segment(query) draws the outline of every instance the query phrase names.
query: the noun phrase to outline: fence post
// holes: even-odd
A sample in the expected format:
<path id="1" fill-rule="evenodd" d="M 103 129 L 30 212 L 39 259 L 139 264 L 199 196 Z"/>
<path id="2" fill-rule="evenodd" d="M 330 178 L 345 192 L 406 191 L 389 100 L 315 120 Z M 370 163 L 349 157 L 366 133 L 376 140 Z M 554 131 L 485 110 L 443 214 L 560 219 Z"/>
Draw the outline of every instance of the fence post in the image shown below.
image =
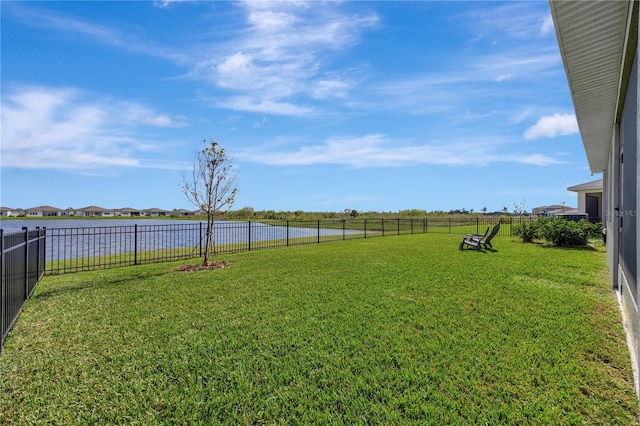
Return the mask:
<path id="1" fill-rule="evenodd" d="M 5 282 L 3 273 L 4 263 L 4 231 L 0 227 L 0 353 L 2 352 L 3 342 L 4 342 L 5 326 L 4 318 L 5 316 L 4 312 L 5 310 L 6 297 L 5 290 Z"/>
<path id="2" fill-rule="evenodd" d="M 426 234 L 428 231 L 428 218 L 425 218 L 424 221 L 424 233 Z"/>
<path id="3" fill-rule="evenodd" d="M 320 220 L 318 220 L 317 223 L 317 242 L 320 243 Z"/>
<path id="4" fill-rule="evenodd" d="M 138 225 L 136 224 L 134 224 L 134 265 L 137 265 L 137 256 L 138 238 Z"/>
<path id="5" fill-rule="evenodd" d="M 410 221 L 411 234 L 414 234 L 414 228 L 413 224 L 414 222 L 414 218 L 411 218 Z"/>
<path id="6" fill-rule="evenodd" d="M 452 219 L 450 218 L 448 218 L 448 229 L 450 235 L 451 232 L 451 225 Z"/>
<path id="7" fill-rule="evenodd" d="M 346 240 L 346 229 L 345 231 L 346 223 L 346 219 L 343 219 L 342 222 L 343 222 L 342 226 L 343 236 L 343 240 Z"/>
<path id="8" fill-rule="evenodd" d="M 36 257 L 36 281 L 37 283 L 40 279 L 40 251 L 41 235 L 40 226 L 36 227 L 37 233 L 37 243 L 36 248 L 37 252 Z"/>
<path id="9" fill-rule="evenodd" d="M 43 243 L 44 247 L 43 248 L 44 257 L 43 266 L 43 275 L 46 274 L 46 258 L 47 250 L 46 252 L 47 244 L 47 228 L 45 227 L 43 227 L 43 237 L 44 235 Z"/>
<path id="10" fill-rule="evenodd" d="M 200 220 L 199 225 L 199 257 L 203 257 L 202 248 L 202 223 Z"/>
<path id="11" fill-rule="evenodd" d="M 289 244 L 289 232 L 290 222 L 288 219 L 286 222 L 286 245 L 288 248 Z"/>
<path id="12" fill-rule="evenodd" d="M 216 243 L 217 239 L 216 234 L 216 230 L 215 225 L 216 227 L 216 222 L 214 219 L 211 223 L 210 232 L 211 230 L 211 239 L 210 241 L 212 245 L 210 249 L 211 250 L 213 250 L 213 256 L 217 256 L 217 245 Z"/>
<path id="13" fill-rule="evenodd" d="M 28 263 L 29 245 L 28 228 L 26 227 L 21 228 L 24 232 L 25 239 L 24 260 L 24 293 L 23 302 L 27 300 L 28 296 Z"/>
<path id="14" fill-rule="evenodd" d="M 251 251 L 251 222 L 249 219 L 248 224 L 248 251 Z"/>
<path id="15" fill-rule="evenodd" d="M 366 240 L 367 236 L 367 222 L 365 218 L 364 220 L 364 237 Z"/>
<path id="16" fill-rule="evenodd" d="M 476 234 L 479 234 L 479 219 L 480 218 L 476 217 Z"/>

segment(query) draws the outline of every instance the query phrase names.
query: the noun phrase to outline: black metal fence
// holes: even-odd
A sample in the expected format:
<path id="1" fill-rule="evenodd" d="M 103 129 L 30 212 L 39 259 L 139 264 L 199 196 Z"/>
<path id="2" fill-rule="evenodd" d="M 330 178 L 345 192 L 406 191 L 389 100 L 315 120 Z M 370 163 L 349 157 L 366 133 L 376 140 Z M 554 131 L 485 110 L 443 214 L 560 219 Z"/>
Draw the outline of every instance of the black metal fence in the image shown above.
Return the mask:
<path id="1" fill-rule="evenodd" d="M 7 335 L 14 325 L 25 303 L 31 295 L 45 271 L 45 253 L 46 243 L 45 230 L 38 228 L 30 231 L 24 228 L 22 232 L 6 234 L 0 229 L 0 251 L 1 255 L 0 266 L 0 352 Z"/>
<path id="2" fill-rule="evenodd" d="M 46 274 L 56 274 L 93 270 L 202 257 L 204 252 L 203 244 L 206 230 L 206 223 L 197 222 L 166 225 L 145 225 L 69 228 L 46 228 Z M 429 218 L 291 221 L 285 220 L 251 221 L 215 221 L 213 236 L 213 254 L 219 254 L 342 240 L 406 234 L 431 233 L 450 233 L 454 234 L 483 233 L 486 228 L 500 221 L 504 225 L 501 229 L 501 234 L 510 234 L 511 225 L 529 219 L 509 217 L 504 218 L 476 217 L 472 218 Z"/>

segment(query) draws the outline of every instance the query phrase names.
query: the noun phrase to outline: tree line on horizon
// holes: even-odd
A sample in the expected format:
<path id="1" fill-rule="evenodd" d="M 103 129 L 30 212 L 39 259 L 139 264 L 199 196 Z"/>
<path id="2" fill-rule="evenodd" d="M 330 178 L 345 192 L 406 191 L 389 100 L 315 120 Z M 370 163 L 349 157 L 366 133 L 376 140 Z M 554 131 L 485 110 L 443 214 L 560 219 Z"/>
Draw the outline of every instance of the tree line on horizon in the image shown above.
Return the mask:
<path id="1" fill-rule="evenodd" d="M 301 210 L 291 211 L 261 210 L 255 210 L 251 207 L 245 207 L 238 210 L 233 210 L 226 212 L 223 216 L 224 219 L 233 220 L 299 220 L 342 219 L 370 219 L 393 218 L 417 218 L 451 216 L 476 216 L 480 217 L 485 216 L 490 216 L 513 215 L 522 214 L 522 212 L 510 212 L 505 208 L 500 211 L 488 211 L 485 207 L 480 211 L 475 211 L 472 209 L 453 209 L 448 211 L 440 210 L 429 211 L 422 209 L 411 209 L 385 212 L 373 211 L 358 211 L 354 209 L 346 209 L 341 212 L 309 212 Z"/>

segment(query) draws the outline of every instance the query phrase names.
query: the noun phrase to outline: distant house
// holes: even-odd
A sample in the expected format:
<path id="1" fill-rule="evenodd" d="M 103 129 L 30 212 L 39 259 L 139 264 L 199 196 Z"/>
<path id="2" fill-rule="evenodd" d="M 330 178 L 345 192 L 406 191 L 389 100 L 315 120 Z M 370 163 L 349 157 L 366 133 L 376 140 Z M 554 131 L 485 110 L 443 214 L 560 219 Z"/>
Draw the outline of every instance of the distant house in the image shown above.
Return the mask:
<path id="1" fill-rule="evenodd" d="M 110 217 L 115 216 L 115 211 L 106 209 L 101 207 L 93 206 L 89 206 L 84 208 L 78 209 L 76 211 L 76 216 L 95 217 Z"/>
<path id="2" fill-rule="evenodd" d="M 63 210 L 55 207 L 47 206 L 41 206 L 37 207 L 26 209 L 26 217 L 54 217 L 65 216 L 66 212 Z"/>
<path id="3" fill-rule="evenodd" d="M 135 217 L 141 216 L 142 212 L 139 210 L 127 207 L 125 208 L 119 209 L 115 211 L 116 216 L 130 217 L 134 216 Z"/>
<path id="4" fill-rule="evenodd" d="M 598 222 L 602 221 L 603 215 L 603 179 L 599 179 L 597 180 L 577 185 L 566 188 L 570 191 L 576 192 L 578 195 L 578 205 L 577 212 L 580 213 L 587 214 L 590 221 L 593 222 Z"/>
<path id="5" fill-rule="evenodd" d="M 184 209 L 178 209 L 174 211 L 181 217 L 194 216 L 196 216 L 198 212 L 199 211 L 192 211 Z"/>
<path id="6" fill-rule="evenodd" d="M 143 214 L 147 216 L 167 216 L 171 215 L 169 211 L 157 208 L 153 208 L 149 209 L 143 210 Z"/>
<path id="7" fill-rule="evenodd" d="M 4 207 L 0 207 L 0 217 L 15 217 L 19 216 L 24 213 L 21 209 L 13 209 Z"/>
<path id="8" fill-rule="evenodd" d="M 550 205 L 546 206 L 542 206 L 538 207 L 532 209 L 532 213 L 537 216 L 552 217 L 567 214 L 577 213 L 577 209 L 573 207 L 562 205 Z"/>

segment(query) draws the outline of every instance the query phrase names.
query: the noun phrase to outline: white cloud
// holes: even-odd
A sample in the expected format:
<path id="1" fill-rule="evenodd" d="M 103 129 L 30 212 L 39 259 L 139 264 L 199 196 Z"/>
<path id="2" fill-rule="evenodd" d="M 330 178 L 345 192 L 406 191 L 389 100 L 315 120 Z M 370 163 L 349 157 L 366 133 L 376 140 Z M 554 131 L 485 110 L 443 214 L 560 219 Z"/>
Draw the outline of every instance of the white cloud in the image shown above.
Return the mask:
<path id="1" fill-rule="evenodd" d="M 140 118 L 139 123 L 141 124 L 158 127 L 184 127 L 188 125 L 184 120 L 184 116 L 180 116 L 172 117 L 166 114 L 158 114 L 156 115 L 152 114 Z"/>
<path id="2" fill-rule="evenodd" d="M 151 126 L 156 127 L 179 128 L 189 126 L 185 117 L 181 115 L 171 116 L 165 113 L 159 113 L 149 107 L 133 102 L 113 101 L 113 107 L 109 107 L 101 103 L 110 112 L 112 119 L 118 123 L 127 124 L 131 126 Z"/>
<path id="3" fill-rule="evenodd" d="M 245 14 L 246 27 L 229 36 L 227 41 L 216 46 L 215 52 L 211 52 L 195 64 L 189 76 L 196 78 L 202 78 L 221 88 L 236 92 L 229 95 L 229 99 L 222 99 L 218 105 L 233 105 L 235 110 L 268 112 L 259 106 L 273 104 L 279 106 L 277 114 L 300 115 L 301 107 L 289 108 L 295 103 L 299 103 L 301 99 L 324 99 L 345 97 L 355 82 L 337 76 L 335 70 L 328 71 L 330 64 L 325 62 L 329 52 L 347 49 L 359 43 L 361 31 L 376 26 L 380 19 L 374 14 L 361 15 L 347 14 L 340 11 L 339 3 L 325 2 L 262 2 L 249 1 L 240 3 Z"/>
<path id="4" fill-rule="evenodd" d="M 539 119 L 536 124 L 528 128 L 524 133 L 523 137 L 528 140 L 536 139 L 544 137 L 551 138 L 578 133 L 579 130 L 575 115 L 571 114 L 556 113 L 550 116 L 544 116 Z"/>
<path id="5" fill-rule="evenodd" d="M 561 62 L 556 51 L 547 46 L 535 50 L 523 52 L 522 48 L 483 52 L 459 60 L 455 69 L 448 69 L 442 72 L 398 75 L 392 80 L 373 82 L 370 86 L 368 92 L 372 96 L 369 101 L 369 108 L 380 110 L 402 111 L 408 114 L 429 114 L 458 111 L 462 109 L 477 108 L 486 109 L 489 104 L 493 110 L 509 101 L 538 96 L 540 91 L 550 89 L 538 86 L 542 75 L 562 71 Z M 510 116 L 512 105 L 501 112 Z M 531 91 L 530 96 L 524 91 Z"/>
<path id="6" fill-rule="evenodd" d="M 360 137 L 342 138 L 335 137 L 318 144 L 303 146 L 293 150 L 287 150 L 280 146 L 270 146 L 252 148 L 238 153 L 236 157 L 245 161 L 278 166 L 306 166 L 328 164 L 346 165 L 357 168 L 374 167 L 397 167 L 423 164 L 434 165 L 462 166 L 466 165 L 481 166 L 498 162 L 520 163 L 541 166 L 561 163 L 557 160 L 542 154 L 521 155 L 513 154 L 499 154 L 495 152 L 497 143 L 488 143 L 463 141 L 453 142 L 449 141 L 426 144 L 414 144 L 406 140 L 393 139 L 381 134 L 369 134 Z"/>
<path id="7" fill-rule="evenodd" d="M 274 32 L 285 29 L 292 26 L 300 20 L 295 15 L 281 11 L 263 10 L 254 10 L 256 9 L 250 11 L 247 19 L 249 23 L 257 29 L 267 32 Z"/>
<path id="8" fill-rule="evenodd" d="M 341 98 L 346 97 L 348 91 L 352 85 L 349 81 L 337 79 L 321 79 L 313 82 L 311 85 L 311 96 L 316 99 Z"/>
<path id="9" fill-rule="evenodd" d="M 553 20 L 551 15 L 550 14 L 545 17 L 541 19 L 540 32 L 541 36 L 546 36 L 554 31 L 554 25 Z"/>
<path id="10" fill-rule="evenodd" d="M 541 73 L 557 66 L 561 63 L 556 51 L 547 46 L 545 49 L 525 52 L 512 50 L 499 53 L 480 56 L 478 60 L 470 66 L 476 81 L 490 80 L 503 81 L 507 79 L 521 78 L 529 78 L 537 76 Z"/>
<path id="11" fill-rule="evenodd" d="M 300 116 L 305 116 L 314 112 L 314 109 L 308 106 L 302 106 L 291 103 L 271 100 L 264 100 L 253 98 L 249 96 L 237 96 L 214 102 L 215 106 L 238 111 L 246 111 L 264 114 L 275 115 Z"/>
<path id="12" fill-rule="evenodd" d="M 501 74 L 503 75 L 498 75 L 495 79 L 495 81 L 499 83 L 505 81 L 506 81 L 512 78 L 513 77 L 509 74 Z"/>
<path id="13" fill-rule="evenodd" d="M 505 3 L 499 3 L 494 7 L 483 7 L 473 9 L 466 13 L 464 18 L 473 24 L 471 30 L 477 32 L 475 40 L 481 40 L 485 38 L 493 39 L 495 37 L 504 42 L 504 33 L 511 38 L 520 39 L 527 39 L 537 37 L 547 28 L 546 20 L 550 18 L 548 11 L 548 7 L 540 6 L 540 2 L 507 2 Z"/>
<path id="14" fill-rule="evenodd" d="M 545 166 L 555 164 L 562 164 L 562 162 L 548 156 L 541 154 L 531 154 L 533 155 L 519 156 L 514 157 L 514 162 L 534 165 L 541 166 Z"/>
<path id="15" fill-rule="evenodd" d="M 3 2 L 2 13 L 18 20 L 25 25 L 35 28 L 76 34 L 80 40 L 92 39 L 104 44 L 117 47 L 127 51 L 161 58 L 183 64 L 189 62 L 188 56 L 184 51 L 174 50 L 137 37 L 114 28 L 74 17 L 66 14 L 55 12 L 49 9 L 39 8 L 25 2 Z M 155 4 L 160 7 L 166 7 L 171 3 L 182 0 L 164 0 Z"/>
<path id="16" fill-rule="evenodd" d="M 177 3 L 181 3 L 187 0 L 154 0 L 153 5 L 160 8 L 167 8 L 171 5 Z"/>
<path id="17" fill-rule="evenodd" d="M 219 86 L 232 89 L 240 89 L 245 88 L 250 84 L 253 77 L 254 68 L 252 64 L 252 58 L 250 55 L 238 52 L 227 58 L 217 66 L 217 71 L 218 77 L 217 82 Z"/>
<path id="18" fill-rule="evenodd" d="M 147 167 L 146 161 L 135 154 L 155 146 L 140 132 L 139 126 L 172 127 L 187 125 L 183 118 L 177 119 L 136 103 L 101 99 L 93 97 L 75 88 L 66 88 L 27 86 L 3 94 L 0 113 L 2 145 L 1 167 L 52 169 L 90 169 L 110 166 Z"/>

